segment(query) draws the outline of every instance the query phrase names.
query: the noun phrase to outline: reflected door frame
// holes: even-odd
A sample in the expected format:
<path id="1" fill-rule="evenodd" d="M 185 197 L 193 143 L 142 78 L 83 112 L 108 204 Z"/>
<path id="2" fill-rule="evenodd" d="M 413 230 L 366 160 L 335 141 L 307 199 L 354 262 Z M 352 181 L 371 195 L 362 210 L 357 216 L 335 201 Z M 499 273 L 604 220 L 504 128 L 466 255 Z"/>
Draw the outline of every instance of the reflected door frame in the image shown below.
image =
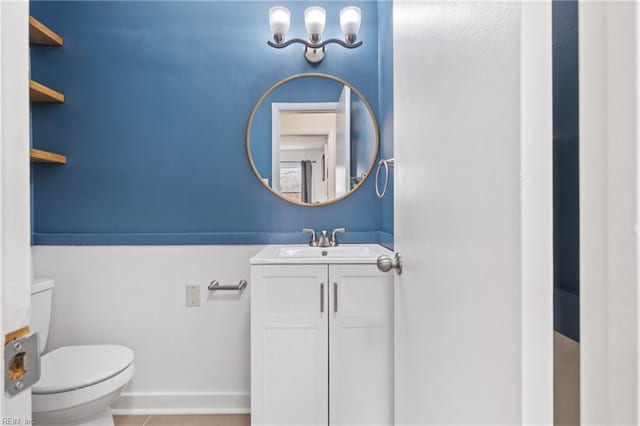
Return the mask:
<path id="1" fill-rule="evenodd" d="M 271 186 L 274 191 L 281 192 L 279 175 L 280 177 L 280 113 L 285 112 L 335 112 L 337 107 L 337 102 L 309 102 L 305 103 L 272 103 L 272 156 L 271 165 L 272 169 L 271 180 Z M 335 141 L 335 135 L 333 131 L 329 129 L 314 129 L 307 132 L 303 135 L 298 133 L 295 135 L 304 136 L 326 136 L 330 143 L 332 138 Z M 335 177 L 335 166 L 333 169 L 329 167 L 328 181 L 330 190 L 328 194 L 329 198 L 335 197 L 335 184 L 333 184 Z M 335 143 L 329 151 L 329 161 L 335 161 Z"/>

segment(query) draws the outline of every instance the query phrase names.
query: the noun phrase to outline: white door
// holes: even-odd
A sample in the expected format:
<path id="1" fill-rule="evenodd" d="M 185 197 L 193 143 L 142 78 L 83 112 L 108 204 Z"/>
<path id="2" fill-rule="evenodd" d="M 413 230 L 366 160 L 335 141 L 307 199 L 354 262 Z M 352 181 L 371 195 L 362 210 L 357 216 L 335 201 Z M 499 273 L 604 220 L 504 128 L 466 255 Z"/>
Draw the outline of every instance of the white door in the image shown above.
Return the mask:
<path id="1" fill-rule="evenodd" d="M 0 2 L 0 202 L 0 297 L 1 327 L 0 334 L 4 343 L 4 335 L 29 326 L 31 276 L 30 253 L 29 157 L 29 54 L 28 33 L 29 1 Z M 0 414 L 3 421 L 25 424 L 31 417 L 31 391 L 27 389 L 11 398 L 2 392 Z M 26 358 L 27 367 L 32 360 Z M 4 365 L 4 360 L 0 360 L 0 365 Z"/>
<path id="2" fill-rule="evenodd" d="M 251 278 L 251 342 L 252 352 L 251 369 L 252 425 L 328 425 L 328 265 L 304 265 L 270 266 L 257 265 L 252 267 Z"/>
<path id="3" fill-rule="evenodd" d="M 335 172 L 336 196 L 341 196 L 350 190 L 350 177 L 351 151 L 350 147 L 351 143 L 351 125 L 350 121 L 351 103 L 350 99 L 351 95 L 349 87 L 345 86 L 342 91 L 336 107 L 336 167 Z"/>
<path id="4" fill-rule="evenodd" d="M 550 424 L 552 399 L 551 244 L 551 87 L 550 70 L 551 48 L 550 3 L 518 2 L 428 2 L 394 1 L 394 49 L 395 249 L 403 256 L 404 270 L 395 280 L 395 424 Z M 529 276 L 539 274 L 533 285 L 542 296 L 530 310 Z M 545 104 L 539 109 L 528 110 L 529 96 L 542 96 Z M 531 7 L 538 22 L 530 28 L 523 25 L 530 18 Z M 544 245 L 536 258 L 529 250 L 540 241 Z M 533 192 L 541 195 L 540 203 L 527 204 Z M 535 156 L 528 151 L 530 135 L 534 135 Z M 532 333 L 539 333 L 540 340 L 529 348 Z M 540 224 L 540 232 L 523 235 Z M 540 78 L 544 85 L 530 87 Z"/>
<path id="5" fill-rule="evenodd" d="M 375 265 L 330 265 L 329 270 L 330 283 L 329 296 L 330 318 L 329 322 L 330 376 L 330 425 L 393 425 L 393 288 L 394 282 L 393 275 L 379 272 Z"/>

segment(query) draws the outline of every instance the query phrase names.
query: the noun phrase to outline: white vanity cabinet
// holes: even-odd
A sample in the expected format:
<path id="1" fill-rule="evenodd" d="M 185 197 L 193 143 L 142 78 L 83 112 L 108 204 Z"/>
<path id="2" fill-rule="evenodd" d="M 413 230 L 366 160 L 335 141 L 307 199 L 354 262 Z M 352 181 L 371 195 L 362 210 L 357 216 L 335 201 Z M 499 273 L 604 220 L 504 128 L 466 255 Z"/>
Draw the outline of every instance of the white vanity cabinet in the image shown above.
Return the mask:
<path id="1" fill-rule="evenodd" d="M 394 377 L 393 370 L 393 274 L 378 272 L 376 265 L 329 265 L 329 298 L 330 302 L 329 323 L 329 425 L 393 425 L 393 414 Z"/>
<path id="2" fill-rule="evenodd" d="M 376 249 L 367 259 L 367 264 L 346 264 L 344 259 L 335 260 L 328 254 L 325 259 L 303 259 L 304 264 L 297 258 L 289 264 L 269 263 L 258 255 L 252 259 L 251 276 L 251 416 L 253 425 L 393 425 L 393 274 L 378 272 L 374 254 L 387 250 L 373 245 Z"/>
<path id="3" fill-rule="evenodd" d="M 251 403 L 252 425 L 328 425 L 328 400 L 329 348 L 327 292 L 328 284 L 327 265 L 262 266 L 252 266 L 251 275 Z"/>

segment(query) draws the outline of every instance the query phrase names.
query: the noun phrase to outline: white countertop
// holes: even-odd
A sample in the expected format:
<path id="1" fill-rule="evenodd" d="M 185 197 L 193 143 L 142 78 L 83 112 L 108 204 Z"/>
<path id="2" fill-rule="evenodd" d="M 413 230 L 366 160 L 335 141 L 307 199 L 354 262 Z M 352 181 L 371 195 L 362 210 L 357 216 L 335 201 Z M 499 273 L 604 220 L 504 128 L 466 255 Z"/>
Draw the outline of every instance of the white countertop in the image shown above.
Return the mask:
<path id="1" fill-rule="evenodd" d="M 249 260 L 251 265 L 280 264 L 375 264 L 378 257 L 382 255 L 392 256 L 393 252 L 386 248 L 378 244 L 342 244 L 337 247 L 313 247 L 303 244 L 299 245 L 291 244 L 283 245 L 268 245 Z"/>

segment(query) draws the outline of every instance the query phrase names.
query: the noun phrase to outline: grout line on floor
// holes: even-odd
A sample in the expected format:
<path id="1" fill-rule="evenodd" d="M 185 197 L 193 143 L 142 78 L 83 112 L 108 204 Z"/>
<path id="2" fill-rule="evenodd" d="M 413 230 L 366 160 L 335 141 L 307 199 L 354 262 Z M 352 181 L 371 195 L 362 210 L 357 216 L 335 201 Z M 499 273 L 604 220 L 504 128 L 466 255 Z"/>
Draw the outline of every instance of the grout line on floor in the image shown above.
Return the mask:
<path id="1" fill-rule="evenodd" d="M 146 426 L 147 424 L 150 420 L 152 416 L 150 415 L 149 415 L 142 425 L 142 426 Z"/>

